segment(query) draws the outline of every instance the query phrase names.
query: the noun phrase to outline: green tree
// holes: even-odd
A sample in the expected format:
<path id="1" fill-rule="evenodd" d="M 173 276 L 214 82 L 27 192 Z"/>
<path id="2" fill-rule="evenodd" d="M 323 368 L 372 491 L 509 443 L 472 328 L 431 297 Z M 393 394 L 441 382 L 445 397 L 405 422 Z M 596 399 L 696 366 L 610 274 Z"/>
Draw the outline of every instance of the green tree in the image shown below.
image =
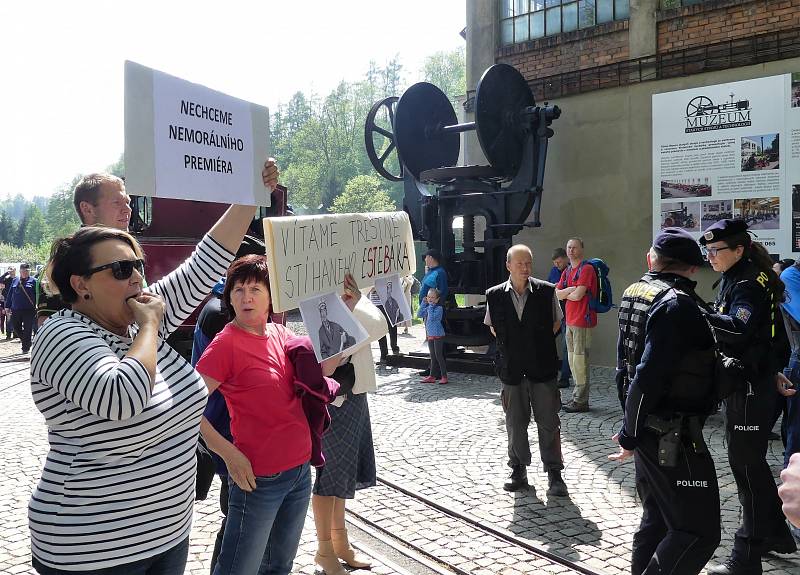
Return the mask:
<path id="1" fill-rule="evenodd" d="M 17 246 L 10 243 L 0 243 L 0 261 L 9 262 L 28 262 L 32 264 L 45 264 L 49 257 L 49 245 L 42 243 L 38 245 L 27 244 L 23 246 Z"/>
<path id="2" fill-rule="evenodd" d="M 76 175 L 71 182 L 63 184 L 58 188 L 50 199 L 47 207 L 46 216 L 48 227 L 48 237 L 51 239 L 71 234 L 79 227 L 80 222 L 73 205 L 73 191 L 75 187 L 80 180 L 81 176 Z"/>
<path id="3" fill-rule="evenodd" d="M 105 171 L 110 174 L 114 175 L 121 178 L 124 178 L 125 171 L 124 158 L 124 154 L 121 154 L 119 159 L 115 162 L 108 166 Z"/>
<path id="4" fill-rule="evenodd" d="M 466 73 L 465 50 L 463 46 L 451 51 L 441 51 L 425 58 L 422 71 L 424 80 L 438 86 L 453 102 L 456 97 L 466 94 Z"/>
<path id="5" fill-rule="evenodd" d="M 29 244 L 38 245 L 48 240 L 48 228 L 43 214 L 36 204 L 31 204 L 26 215 L 27 224 L 25 230 L 25 236 L 22 245 Z"/>
<path id="6" fill-rule="evenodd" d="M 48 240 L 47 227 L 43 214 L 35 204 L 30 203 L 17 229 L 13 243 L 17 246 L 23 246 L 27 244 L 37 245 Z"/>
<path id="7" fill-rule="evenodd" d="M 22 194 L 18 194 L 11 198 L 0 201 L 0 210 L 6 213 L 10 217 L 16 221 L 22 220 L 28 208 L 29 203 Z"/>
<path id="8" fill-rule="evenodd" d="M 0 209 L 0 243 L 12 244 L 16 238 L 16 224 L 14 219 L 9 216 L 6 212 Z"/>
<path id="9" fill-rule="evenodd" d="M 329 211 L 336 213 L 354 213 L 394 211 L 398 208 L 387 192 L 381 188 L 382 181 L 378 176 L 370 175 L 358 175 L 347 182 L 344 192 L 336 197 Z"/>

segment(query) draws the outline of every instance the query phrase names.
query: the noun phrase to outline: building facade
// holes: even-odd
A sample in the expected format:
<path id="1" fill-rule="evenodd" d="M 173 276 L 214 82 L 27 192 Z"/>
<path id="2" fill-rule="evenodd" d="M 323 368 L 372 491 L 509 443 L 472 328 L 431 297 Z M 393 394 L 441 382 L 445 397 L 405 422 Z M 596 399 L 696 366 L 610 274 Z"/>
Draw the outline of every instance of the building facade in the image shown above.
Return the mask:
<path id="1" fill-rule="evenodd" d="M 645 253 L 651 243 L 653 226 L 652 145 L 652 94 L 800 71 L 800 0 L 714 0 L 706 2 L 682 0 L 467 0 L 467 86 L 473 89 L 484 70 L 499 61 L 516 66 L 529 81 L 538 102 L 557 104 L 564 113 L 554 124 L 547 160 L 540 228 L 524 230 L 516 239 L 533 247 L 535 274 L 546 278 L 550 252 L 573 235 L 585 239 L 587 257 L 602 257 L 610 265 L 615 297 L 646 270 Z M 614 363 L 617 329 L 616 312 L 602 315 L 594 336 L 591 363 L 610 366 Z M 467 138 L 465 163 L 484 163 L 477 140 L 472 136 Z M 709 269 L 699 273 L 699 293 L 712 299 L 713 272 Z M 712 219 L 727 210 L 703 215 Z"/>

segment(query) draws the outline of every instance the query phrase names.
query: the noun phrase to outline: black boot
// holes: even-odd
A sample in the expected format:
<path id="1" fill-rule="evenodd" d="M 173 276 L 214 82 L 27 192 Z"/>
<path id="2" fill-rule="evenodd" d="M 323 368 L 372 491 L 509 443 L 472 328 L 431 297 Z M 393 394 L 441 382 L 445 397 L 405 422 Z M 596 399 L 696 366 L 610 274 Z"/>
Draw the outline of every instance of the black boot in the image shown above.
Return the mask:
<path id="1" fill-rule="evenodd" d="M 730 557 L 722 564 L 709 568 L 707 572 L 708 575 L 762 575 L 762 566 L 759 556 L 756 561 L 746 561 L 734 551 Z"/>
<path id="2" fill-rule="evenodd" d="M 512 471 L 509 478 L 509 481 L 505 483 L 503 487 L 505 491 L 514 492 L 529 488 L 527 477 L 527 470 L 525 465 L 517 465 L 512 467 Z"/>
<path id="3" fill-rule="evenodd" d="M 797 550 L 797 546 L 794 538 L 788 529 L 781 534 L 766 539 L 764 542 L 761 553 L 763 556 L 769 553 L 788 554 L 795 553 Z"/>
<path id="4" fill-rule="evenodd" d="M 562 497 L 568 495 L 567 487 L 562 478 L 559 470 L 552 469 L 548 471 L 548 477 L 549 487 L 546 493 L 549 496 L 558 496 Z"/>

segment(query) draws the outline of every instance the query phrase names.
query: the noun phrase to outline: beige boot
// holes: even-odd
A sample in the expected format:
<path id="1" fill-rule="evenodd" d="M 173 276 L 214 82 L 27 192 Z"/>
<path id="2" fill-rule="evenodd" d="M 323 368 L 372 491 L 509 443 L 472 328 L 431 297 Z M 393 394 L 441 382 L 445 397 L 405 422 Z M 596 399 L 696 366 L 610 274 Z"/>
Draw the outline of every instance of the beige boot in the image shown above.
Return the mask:
<path id="1" fill-rule="evenodd" d="M 315 556 L 315 561 L 323 570 L 326 575 L 349 575 L 342 565 L 336 555 L 332 541 L 318 541 L 318 550 Z"/>
<path id="2" fill-rule="evenodd" d="M 356 557 L 356 552 L 350 545 L 346 528 L 341 529 L 332 529 L 331 531 L 333 548 L 338 558 L 344 561 L 349 566 L 356 569 L 371 569 L 371 563 L 363 557 Z"/>

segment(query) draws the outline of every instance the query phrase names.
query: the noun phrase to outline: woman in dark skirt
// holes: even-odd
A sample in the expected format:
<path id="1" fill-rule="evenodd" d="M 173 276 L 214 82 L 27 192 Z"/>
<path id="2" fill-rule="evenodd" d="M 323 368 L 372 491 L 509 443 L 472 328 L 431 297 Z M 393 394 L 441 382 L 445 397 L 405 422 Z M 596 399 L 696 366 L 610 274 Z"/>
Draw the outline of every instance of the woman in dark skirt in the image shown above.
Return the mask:
<path id="1" fill-rule="evenodd" d="M 370 568 L 369 562 L 357 557 L 349 542 L 345 522 L 345 501 L 354 497 L 356 490 L 376 485 L 376 471 L 367 393 L 376 390 L 376 378 L 370 344 L 387 334 L 388 329 L 384 316 L 368 299 L 359 295 L 353 313 L 369 335 L 368 340 L 350 350 L 351 355 L 343 358 L 337 373 L 348 374 L 352 384 L 352 389 L 329 406 L 331 425 L 322 440 L 322 450 L 326 460 L 324 467 L 318 468 L 313 488 L 312 505 L 318 540 L 318 550 L 314 559 L 327 575 L 348 575 L 340 560 L 353 568 L 359 569 Z M 347 366 L 348 362 L 352 365 L 352 370 Z"/>

